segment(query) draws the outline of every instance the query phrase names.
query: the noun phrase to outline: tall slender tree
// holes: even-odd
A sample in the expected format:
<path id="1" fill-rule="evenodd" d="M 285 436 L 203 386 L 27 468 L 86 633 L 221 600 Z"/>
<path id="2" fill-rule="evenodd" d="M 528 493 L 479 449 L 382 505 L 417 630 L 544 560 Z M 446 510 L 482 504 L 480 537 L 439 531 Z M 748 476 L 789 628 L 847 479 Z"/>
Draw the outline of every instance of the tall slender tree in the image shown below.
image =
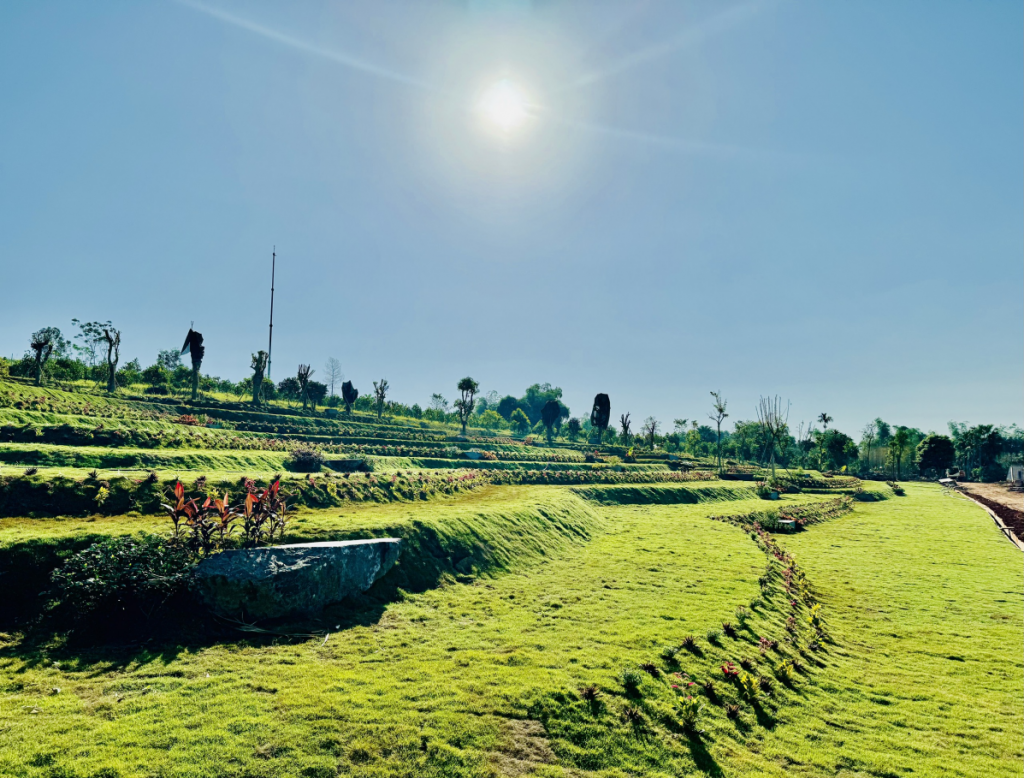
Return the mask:
<path id="1" fill-rule="evenodd" d="M 597 433 L 597 443 L 600 445 L 609 424 L 611 417 L 610 400 L 608 395 L 603 393 L 598 393 L 595 397 L 592 409 L 591 418 L 591 423 L 592 427 Z"/>
<path id="2" fill-rule="evenodd" d="M 716 422 L 717 434 L 717 466 L 719 474 L 723 471 L 721 449 L 721 426 L 723 421 L 730 415 L 726 412 L 727 404 L 727 400 L 721 396 L 720 391 L 712 391 L 711 394 L 714 399 L 713 404 L 713 413 L 709 414 L 709 418 Z"/>
<path id="3" fill-rule="evenodd" d="M 76 318 L 71 321 L 80 327 L 80 338 L 97 350 L 105 352 L 105 356 L 107 379 L 107 390 L 110 394 L 116 391 L 116 372 L 119 359 L 119 350 L 121 342 L 121 331 L 114 327 L 110 321 L 104 322 L 90 322 L 82 323 Z"/>
<path id="4" fill-rule="evenodd" d="M 388 381 L 382 378 L 379 382 L 375 380 L 373 383 L 375 399 L 375 408 L 378 421 L 382 418 L 385 407 L 386 397 L 389 387 Z"/>
<path id="5" fill-rule="evenodd" d="M 250 366 L 253 371 L 252 384 L 252 404 L 260 407 L 263 403 L 263 388 L 264 376 L 267 366 L 268 356 L 266 351 L 261 350 L 251 356 L 251 364 Z"/>
<path id="6" fill-rule="evenodd" d="M 316 372 L 307 364 L 298 364 L 296 379 L 299 385 L 303 410 L 306 410 L 309 400 L 309 384 L 311 376 Z"/>
<path id="7" fill-rule="evenodd" d="M 468 421 L 476 405 L 475 396 L 479 389 L 478 383 L 470 377 L 465 377 L 458 382 L 457 387 L 461 394 L 454 404 L 461 426 L 462 435 L 466 436 Z"/>
<path id="8" fill-rule="evenodd" d="M 630 413 L 620 414 L 619 427 L 620 425 L 620 436 L 622 443 L 622 445 L 628 447 L 629 445 L 631 431 L 630 428 Z"/>
<path id="9" fill-rule="evenodd" d="M 761 434 L 765 444 L 765 450 L 762 455 L 762 461 L 767 460 L 771 466 L 773 480 L 776 474 L 776 452 L 783 437 L 788 434 L 788 428 L 789 402 L 783 410 L 780 397 L 776 396 L 772 398 L 760 397 L 756 410 L 758 423 L 761 429 Z"/>

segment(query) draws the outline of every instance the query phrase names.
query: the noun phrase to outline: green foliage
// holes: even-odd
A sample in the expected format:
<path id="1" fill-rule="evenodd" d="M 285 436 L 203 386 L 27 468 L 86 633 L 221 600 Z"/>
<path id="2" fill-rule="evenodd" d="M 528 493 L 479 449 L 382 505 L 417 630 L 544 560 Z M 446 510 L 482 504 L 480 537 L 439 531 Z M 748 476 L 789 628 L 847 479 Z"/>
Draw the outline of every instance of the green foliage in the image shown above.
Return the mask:
<path id="1" fill-rule="evenodd" d="M 320 471 L 326 463 L 326 458 L 323 451 L 319 447 L 306 443 L 301 443 L 292 449 L 288 463 L 290 469 L 299 472 L 315 473 Z"/>
<path id="2" fill-rule="evenodd" d="M 510 422 L 512 429 L 516 434 L 523 435 L 528 434 L 531 428 L 531 421 L 521 408 L 517 408 L 511 413 Z"/>
<path id="3" fill-rule="evenodd" d="M 948 436 L 932 434 L 923 439 L 917 446 L 916 453 L 919 467 L 923 472 L 933 475 L 944 475 L 946 471 L 953 466 L 956 453 L 954 443 Z"/>
<path id="4" fill-rule="evenodd" d="M 184 546 L 153 535 L 119 537 L 101 541 L 73 555 L 51 574 L 50 607 L 64 617 L 76 621 L 81 621 L 100 612 L 107 614 L 123 612 L 129 617 L 141 614 L 148 617 L 173 596 L 187 590 L 195 560 L 193 554 Z"/>

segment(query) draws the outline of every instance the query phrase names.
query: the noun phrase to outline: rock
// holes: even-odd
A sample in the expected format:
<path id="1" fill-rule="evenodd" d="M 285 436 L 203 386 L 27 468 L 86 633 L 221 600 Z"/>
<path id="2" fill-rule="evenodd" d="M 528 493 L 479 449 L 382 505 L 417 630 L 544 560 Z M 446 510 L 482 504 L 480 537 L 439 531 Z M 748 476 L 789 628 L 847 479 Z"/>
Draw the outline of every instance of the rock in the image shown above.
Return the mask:
<path id="1" fill-rule="evenodd" d="M 298 544 L 245 550 L 228 550 L 202 560 L 196 570 L 197 587 L 201 598 L 216 614 L 246 620 L 316 615 L 326 606 L 340 601 L 348 596 L 364 592 L 390 569 L 399 558 L 401 540 L 396 538 L 376 539 Z"/>

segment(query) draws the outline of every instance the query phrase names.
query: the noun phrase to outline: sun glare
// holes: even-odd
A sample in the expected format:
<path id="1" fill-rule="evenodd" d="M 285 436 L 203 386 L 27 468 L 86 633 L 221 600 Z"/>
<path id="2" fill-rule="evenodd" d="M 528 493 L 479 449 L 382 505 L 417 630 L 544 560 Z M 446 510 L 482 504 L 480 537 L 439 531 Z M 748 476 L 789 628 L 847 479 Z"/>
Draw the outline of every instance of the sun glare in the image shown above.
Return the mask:
<path id="1" fill-rule="evenodd" d="M 504 133 L 512 132 L 522 126 L 529 117 L 529 105 L 525 93 L 508 79 L 503 79 L 489 86 L 483 93 L 478 106 L 479 113 L 488 124 Z"/>

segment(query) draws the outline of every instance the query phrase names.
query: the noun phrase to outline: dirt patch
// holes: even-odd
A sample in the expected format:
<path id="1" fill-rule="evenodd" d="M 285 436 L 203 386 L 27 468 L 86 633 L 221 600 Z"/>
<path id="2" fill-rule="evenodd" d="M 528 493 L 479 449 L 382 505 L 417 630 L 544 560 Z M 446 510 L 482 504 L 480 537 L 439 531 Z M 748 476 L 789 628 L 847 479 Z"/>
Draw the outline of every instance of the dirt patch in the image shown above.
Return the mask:
<path id="1" fill-rule="evenodd" d="M 1003 505 L 1008 508 L 1019 512 L 1024 511 L 1024 492 L 1010 492 L 1005 485 L 994 483 L 960 483 L 961 488 L 965 491 Z"/>
<path id="2" fill-rule="evenodd" d="M 994 484 L 979 484 L 971 483 L 962 485 L 962 489 L 974 499 L 992 510 L 1014 534 L 1018 540 L 1024 540 L 1024 510 L 1024 497 L 1019 493 L 1010 492 L 1004 487 Z"/>
<path id="3" fill-rule="evenodd" d="M 511 778 L 533 775 L 537 767 L 544 764 L 552 764 L 557 760 L 549 745 L 544 727 L 540 722 L 527 719 L 507 719 L 502 728 L 501 744 L 496 752 L 491 753 L 491 762 L 499 774 Z"/>

